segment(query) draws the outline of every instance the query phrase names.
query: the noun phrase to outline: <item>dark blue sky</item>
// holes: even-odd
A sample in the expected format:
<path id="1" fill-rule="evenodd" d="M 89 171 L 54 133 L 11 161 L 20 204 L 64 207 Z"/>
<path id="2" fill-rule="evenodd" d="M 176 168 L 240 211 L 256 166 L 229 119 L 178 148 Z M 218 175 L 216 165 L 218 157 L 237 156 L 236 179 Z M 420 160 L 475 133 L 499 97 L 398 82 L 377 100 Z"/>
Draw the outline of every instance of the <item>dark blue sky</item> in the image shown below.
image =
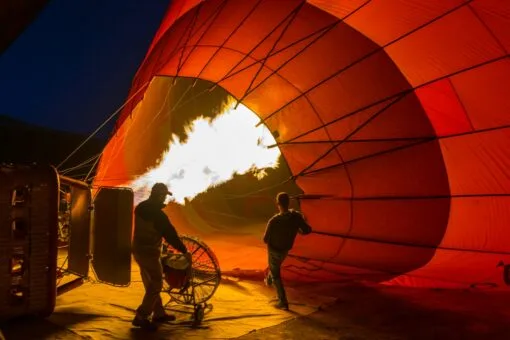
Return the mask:
<path id="1" fill-rule="evenodd" d="M 0 114 L 11 116 L 32 123 L 63 130 L 89 134 L 120 106 L 126 98 L 133 78 L 144 56 L 169 4 L 170 0 L 52 0 L 33 23 L 20 35 L 0 57 Z M 109 135 L 107 130 L 102 135 Z"/>

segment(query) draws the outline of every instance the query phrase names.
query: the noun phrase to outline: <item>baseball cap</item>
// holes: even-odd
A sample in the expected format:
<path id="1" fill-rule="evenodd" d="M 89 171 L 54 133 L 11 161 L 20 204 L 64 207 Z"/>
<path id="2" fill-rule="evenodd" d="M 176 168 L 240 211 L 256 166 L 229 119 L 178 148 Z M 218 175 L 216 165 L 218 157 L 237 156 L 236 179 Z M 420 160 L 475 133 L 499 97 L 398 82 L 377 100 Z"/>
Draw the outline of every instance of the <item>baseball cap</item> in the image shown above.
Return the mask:
<path id="1" fill-rule="evenodd" d="M 158 183 L 154 184 L 151 190 L 151 194 L 159 194 L 172 195 L 172 194 L 168 189 L 168 187 L 163 183 Z"/>

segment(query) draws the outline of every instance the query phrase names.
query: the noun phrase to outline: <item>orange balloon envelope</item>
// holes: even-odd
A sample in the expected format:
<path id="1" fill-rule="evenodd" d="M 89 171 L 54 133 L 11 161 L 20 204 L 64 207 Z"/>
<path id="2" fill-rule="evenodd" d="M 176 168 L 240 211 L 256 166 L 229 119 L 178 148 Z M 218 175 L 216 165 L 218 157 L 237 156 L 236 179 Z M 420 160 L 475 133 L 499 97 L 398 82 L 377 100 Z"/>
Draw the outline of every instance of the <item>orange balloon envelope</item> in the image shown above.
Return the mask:
<path id="1" fill-rule="evenodd" d="M 141 174 L 144 170 L 135 160 L 141 157 L 157 157 L 162 153 L 148 150 L 148 145 L 159 145 L 155 131 L 165 126 L 151 127 L 152 139 L 142 151 L 132 143 L 154 117 L 137 115 L 136 108 L 157 76 L 196 78 L 208 81 L 225 90 L 255 113 L 270 131 L 277 131 L 278 146 L 297 184 L 304 192 L 299 205 L 314 229 L 313 235 L 298 238 L 285 272 L 286 278 L 296 280 L 338 280 L 346 277 L 413 286 L 453 287 L 490 284 L 505 287 L 503 271 L 497 264 L 510 262 L 510 2 L 499 0 L 468 1 L 460 0 L 307 0 L 173 0 L 143 62 L 134 79 L 128 102 L 121 113 L 116 132 L 104 152 L 97 176 L 102 185 L 122 185 L 132 174 Z"/>

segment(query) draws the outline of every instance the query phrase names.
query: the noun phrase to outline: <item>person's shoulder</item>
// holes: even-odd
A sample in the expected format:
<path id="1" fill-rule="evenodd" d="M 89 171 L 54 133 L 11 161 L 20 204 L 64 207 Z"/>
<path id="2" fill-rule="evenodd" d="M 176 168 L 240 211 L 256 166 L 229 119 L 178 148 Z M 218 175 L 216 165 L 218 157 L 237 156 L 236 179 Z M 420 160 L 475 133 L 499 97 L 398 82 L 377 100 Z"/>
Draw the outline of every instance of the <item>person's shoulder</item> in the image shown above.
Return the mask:
<path id="1" fill-rule="evenodd" d="M 147 209 L 151 204 L 151 202 L 147 199 L 145 200 L 140 202 L 135 208 L 135 210 L 138 209 Z"/>
<path id="2" fill-rule="evenodd" d="M 304 216 L 300 211 L 292 209 L 290 209 L 290 213 L 295 216 L 299 216 L 300 218 L 304 218 Z"/>
<path id="3" fill-rule="evenodd" d="M 149 200 L 147 199 L 142 201 L 136 206 L 138 207 L 142 206 L 142 207 L 148 204 L 149 202 Z"/>
<path id="4" fill-rule="evenodd" d="M 141 202 L 136 206 L 135 210 L 135 214 L 140 214 L 149 216 L 149 215 L 153 216 L 157 216 L 164 213 L 160 207 L 152 201 L 148 199 L 146 200 Z"/>
<path id="5" fill-rule="evenodd" d="M 269 220 L 269 222 L 275 221 L 279 219 L 281 216 L 281 214 L 277 213 L 273 215 Z"/>
<path id="6" fill-rule="evenodd" d="M 143 209 L 144 209 L 145 205 L 146 207 L 146 202 L 148 201 L 143 201 L 139 203 L 135 206 L 135 212 L 137 212 Z"/>

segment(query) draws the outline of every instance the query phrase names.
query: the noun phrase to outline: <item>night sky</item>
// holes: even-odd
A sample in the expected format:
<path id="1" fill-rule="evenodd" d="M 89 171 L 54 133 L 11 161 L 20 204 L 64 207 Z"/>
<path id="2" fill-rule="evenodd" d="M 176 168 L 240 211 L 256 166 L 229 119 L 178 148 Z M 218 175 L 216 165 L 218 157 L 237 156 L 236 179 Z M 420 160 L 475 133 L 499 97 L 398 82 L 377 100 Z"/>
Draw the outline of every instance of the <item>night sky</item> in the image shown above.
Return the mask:
<path id="1" fill-rule="evenodd" d="M 24 121 L 61 130 L 90 134 L 94 130 L 121 105 L 126 98 L 133 78 L 144 57 L 147 50 L 169 4 L 168 0 L 52 0 L 29 27 L 0 56 L 0 114 L 11 116 Z M 101 136 L 107 136 L 110 131 L 102 131 Z"/>

